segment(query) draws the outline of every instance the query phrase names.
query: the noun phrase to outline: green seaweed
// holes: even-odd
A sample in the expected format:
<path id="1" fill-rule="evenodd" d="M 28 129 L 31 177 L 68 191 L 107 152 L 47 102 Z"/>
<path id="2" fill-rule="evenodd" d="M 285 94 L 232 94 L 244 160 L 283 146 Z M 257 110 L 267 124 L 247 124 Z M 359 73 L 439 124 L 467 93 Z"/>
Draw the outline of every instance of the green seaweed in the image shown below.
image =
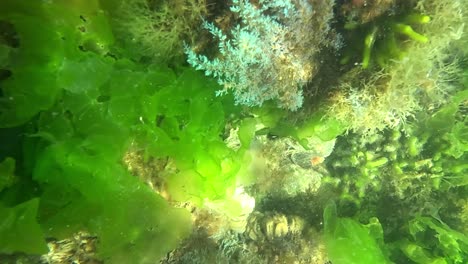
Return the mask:
<path id="1" fill-rule="evenodd" d="M 324 235 L 327 253 L 329 258 L 332 262 L 337 264 L 346 263 L 350 264 L 383 263 L 391 263 L 387 258 L 382 248 L 384 245 L 382 228 L 377 218 L 370 219 L 368 225 L 364 225 L 353 219 L 349 218 L 342 218 L 337 216 L 336 205 L 332 202 L 325 207 L 324 214 Z"/>
<path id="2" fill-rule="evenodd" d="M 409 222 L 409 234 L 411 235 L 410 239 L 404 239 L 397 243 L 399 247 L 407 257 L 416 263 L 465 263 L 468 259 L 468 237 L 465 235 L 451 228 L 447 224 L 433 218 L 425 217 L 417 217 Z"/>
<path id="3" fill-rule="evenodd" d="M 48 250 L 47 245 L 45 241 L 45 237 L 42 229 L 37 221 L 36 216 L 39 205 L 39 200 L 37 198 L 17 205 L 13 207 L 6 207 L 0 203 L 0 253 L 5 253 L 10 254 L 18 252 L 23 252 L 31 254 L 45 254 Z"/>
<path id="4" fill-rule="evenodd" d="M 345 214 L 361 221 L 376 217 L 381 221 L 387 243 L 385 247 L 390 259 L 396 263 L 465 263 L 468 250 L 466 246 L 466 237 L 461 231 L 466 230 L 465 202 L 468 183 L 467 162 L 468 135 L 466 131 L 466 102 L 468 95 L 466 88 L 460 87 L 459 91 L 452 94 L 446 104 L 431 112 L 418 112 L 413 123 L 405 125 L 405 130 L 386 130 L 381 133 L 364 138 L 359 135 L 350 134 L 339 138 L 334 151 L 326 162 L 331 174 L 326 181 L 336 193 L 338 206 Z"/>
<path id="5" fill-rule="evenodd" d="M 86 231 L 97 237 L 97 252 L 100 259 L 110 263 L 153 263 L 175 247 L 191 230 L 190 214 L 184 209 L 174 208 L 145 183 L 146 178 L 130 170 L 125 158 L 128 153 L 138 153 L 145 162 L 156 159 L 169 160 L 171 168 L 163 175 L 148 175 L 163 183 L 166 197 L 172 201 L 202 205 L 205 201 L 220 200 L 232 194 L 240 179 L 239 172 L 247 171 L 245 151 L 249 149 L 255 135 L 263 134 L 293 138 L 305 146 L 308 137 L 317 137 L 325 141 L 337 138 L 346 130 L 343 125 L 323 111 L 318 111 L 306 117 L 294 118 L 282 111 L 265 106 L 253 110 L 248 117 L 240 116 L 241 108 L 233 106 L 233 97 L 216 97 L 217 84 L 192 70 L 179 66 L 171 68 L 161 64 L 146 64 L 128 58 L 134 53 L 125 49 L 129 43 L 120 43 L 114 37 L 116 21 L 109 22 L 109 13 L 115 12 L 112 1 L 75 1 L 57 0 L 47 1 L 5 0 L 0 3 L 0 29 L 8 33 L 0 35 L 0 124 L 3 142 L 21 140 L 20 144 L 2 144 L 0 168 L 0 254 L 43 254 L 47 252 L 46 240 L 68 238 L 80 231 Z M 326 162 L 331 173 L 323 182 L 333 183 L 340 212 L 350 202 L 358 207 L 344 211 L 349 217 L 338 217 L 335 206 L 331 205 L 325 209 L 324 218 L 327 249 L 333 263 L 389 263 L 389 259 L 398 263 L 463 263 L 467 261 L 467 237 L 460 232 L 464 215 L 448 214 L 449 209 L 461 212 L 454 201 L 466 193 L 468 183 L 466 105 L 468 94 L 466 89 L 452 96 L 449 103 L 429 115 L 423 113 L 404 131 L 388 131 L 367 140 L 341 136 L 338 141 L 336 151 Z M 385 40 L 386 34 L 372 31 L 368 37 L 368 45 L 363 51 L 363 67 L 369 67 L 371 58 L 386 61 L 401 56 L 401 50 L 379 48 L 378 41 Z M 411 24 L 427 18 L 420 15 L 394 18 L 382 27 L 384 31 L 391 27 L 391 38 L 403 34 L 423 43 L 426 39 L 396 22 Z M 240 148 L 236 151 L 226 146 L 226 123 L 237 125 Z M 233 214 L 237 209 L 235 205 L 228 208 Z"/>
<path id="6" fill-rule="evenodd" d="M 176 72 L 162 65 L 158 66 L 138 64 L 109 52 L 115 48 L 111 27 L 97 2 L 48 1 L 48 2 L 4 1 L 0 4 L 0 20 L 10 24 L 19 41 L 19 45 L 2 45 L 2 69 L 11 73 L 0 81 L 3 93 L 0 108 L 0 123 L 2 127 L 13 127 L 28 124 L 21 137 L 23 151 L 17 167 L 21 181 L 13 183 L 9 180 L 3 184 L 0 200 L 13 209 L 22 202 L 35 201 L 38 205 L 34 211 L 29 211 L 44 236 L 35 238 L 36 244 L 45 243 L 44 237 L 60 239 L 67 238 L 79 231 L 87 231 L 98 236 L 98 256 L 111 263 L 150 263 L 164 255 L 189 233 L 191 224 L 188 211 L 173 208 L 138 178 L 131 174 L 122 161 L 126 153 L 136 148 L 147 158 L 172 158 L 177 168 L 176 173 L 164 177 L 173 200 L 201 202 L 205 199 L 223 198 L 227 190 L 235 181 L 235 175 L 240 165 L 240 157 L 224 145 L 222 136 L 225 119 L 233 108 L 215 98 L 216 85 L 192 70 L 180 69 Z M 17 247 L 21 237 L 15 240 L 15 230 L 7 226 L 1 231 L 10 238 L 1 253 L 13 253 L 9 248 L 26 253 L 46 253 Z M 7 178 L 12 176 L 11 161 L 2 162 Z M 37 191 L 24 191 L 32 185 Z"/>
<path id="7" fill-rule="evenodd" d="M 16 179 L 14 174 L 15 168 L 15 161 L 12 157 L 8 157 L 4 160 L 0 162 L 0 192 L 4 189 L 12 186 L 14 183 Z"/>
<path id="8" fill-rule="evenodd" d="M 381 67 L 385 67 L 391 60 L 400 60 L 406 56 L 404 45 L 406 40 L 409 40 L 421 43 L 425 43 L 429 41 L 427 37 L 415 31 L 413 27 L 417 25 L 424 25 L 430 22 L 430 17 L 423 14 L 411 13 L 397 15 L 391 14 L 384 14 L 374 20 L 361 24 L 349 22 L 343 26 L 350 34 L 349 41 L 351 45 L 346 49 L 345 54 L 341 61 L 343 65 L 353 59 L 354 54 L 362 54 L 362 58 L 360 64 L 363 69 L 367 69 L 375 61 Z"/>

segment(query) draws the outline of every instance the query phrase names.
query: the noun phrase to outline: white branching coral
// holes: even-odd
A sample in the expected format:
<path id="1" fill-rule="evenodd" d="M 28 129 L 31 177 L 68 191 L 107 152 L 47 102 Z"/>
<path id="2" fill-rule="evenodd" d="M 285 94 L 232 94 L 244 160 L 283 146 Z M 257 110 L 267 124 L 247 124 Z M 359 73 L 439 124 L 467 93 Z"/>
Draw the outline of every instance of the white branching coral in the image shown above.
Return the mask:
<path id="1" fill-rule="evenodd" d="M 188 62 L 198 70 L 204 70 L 206 75 L 215 77 L 224 88 L 216 94 L 221 95 L 231 90 L 234 94 L 236 103 L 249 106 L 261 106 L 265 100 L 277 99 L 279 106 L 294 111 L 301 107 L 303 102 L 302 88 L 315 72 L 313 57 L 324 38 L 328 29 L 327 25 L 332 9 L 331 1 L 322 1 L 329 3 L 326 8 L 320 8 L 326 11 L 319 14 L 315 12 L 312 5 L 306 0 L 259 0 L 259 6 L 255 5 L 246 0 L 233 0 L 233 5 L 230 10 L 239 16 L 242 22 L 231 29 L 229 36 L 212 23 L 204 22 L 203 26 L 219 41 L 219 56 L 211 60 L 204 55 L 196 54 L 190 47 L 186 46 L 185 51 L 188 56 Z M 311 33 L 314 29 L 321 30 L 320 34 Z M 317 16 L 326 17 L 317 20 Z"/>

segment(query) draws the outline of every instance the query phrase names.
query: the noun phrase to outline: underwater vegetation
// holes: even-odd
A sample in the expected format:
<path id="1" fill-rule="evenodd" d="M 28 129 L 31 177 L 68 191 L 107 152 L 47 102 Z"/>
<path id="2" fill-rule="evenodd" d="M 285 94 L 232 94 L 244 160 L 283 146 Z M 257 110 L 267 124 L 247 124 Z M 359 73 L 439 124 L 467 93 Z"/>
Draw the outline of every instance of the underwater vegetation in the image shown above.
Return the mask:
<path id="1" fill-rule="evenodd" d="M 361 65 L 363 69 L 367 69 L 369 67 L 372 57 L 377 62 L 379 66 L 384 67 L 387 62 L 391 60 L 396 60 L 404 58 L 404 51 L 399 47 L 398 40 L 399 35 L 405 36 L 414 41 L 425 43 L 429 41 L 427 37 L 416 32 L 411 25 L 412 24 L 420 25 L 430 23 L 430 16 L 419 14 L 410 14 L 392 19 L 385 17 L 383 18 L 384 22 L 374 21 L 368 25 L 368 24 L 361 25 L 349 23 L 345 25 L 345 29 L 352 31 L 354 36 L 359 35 L 353 32 L 366 32 L 361 49 L 362 58 Z M 350 55 L 345 55 L 341 62 L 343 64 L 348 63 L 351 59 L 351 54 L 357 52 L 349 50 Z"/>
<path id="2" fill-rule="evenodd" d="M 99 257 L 113 263 L 127 263 L 133 259 L 141 259 L 141 263 L 147 263 L 154 257 L 159 257 L 190 230 L 189 214 L 179 209 L 171 208 L 165 201 L 126 170 L 119 162 L 131 140 L 130 131 L 136 132 L 133 127 L 138 121 L 136 110 L 139 106 L 127 104 L 134 94 L 114 93 L 119 89 L 139 86 L 142 90 L 132 90 L 143 96 L 145 87 L 157 81 L 161 84 L 171 82 L 168 74 L 165 79 L 156 77 L 161 71 L 148 72 L 125 60 L 116 60 L 104 55 L 107 47 L 113 40 L 107 20 L 95 5 L 66 2 L 32 3 L 24 1 L 2 1 L 1 21 L 12 27 L 20 40 L 18 44 L 5 45 L 8 56 L 2 63 L 2 69 L 9 72 L 9 76 L 2 81 L 3 101 L 1 112 L 2 127 L 22 125 L 22 154 L 11 158 L 16 160 L 15 182 L 2 191 L 2 253 L 22 252 L 32 254 L 45 254 L 48 250 L 45 237 L 65 238 L 83 229 L 99 236 Z M 154 237 L 159 237 L 165 241 L 164 245 L 157 243 Z M 2 149 L 2 157 L 9 154 Z M 142 135 L 148 133 L 140 129 Z"/>
<path id="3" fill-rule="evenodd" d="M 465 89 L 454 96 L 451 103 L 446 105 L 430 116 L 418 115 L 419 122 L 414 123 L 405 133 L 395 129 L 369 139 L 347 137 L 346 141 L 338 141 L 331 158 L 327 161 L 332 177 L 328 180 L 341 196 L 338 206 L 346 214 L 353 214 L 358 219 L 366 221 L 371 217 L 377 217 L 382 223 L 386 242 L 391 242 L 403 251 L 404 255 L 417 263 L 428 263 L 427 260 L 443 259 L 455 261 L 450 263 L 462 263 L 466 261 L 467 255 L 463 249 L 468 238 L 462 234 L 466 228 L 466 223 L 463 206 L 458 199 L 466 199 L 468 182 L 467 151 L 467 118 L 463 113 L 468 94 Z M 424 239 L 422 234 L 433 232 L 427 229 L 433 229 L 438 233 L 454 233 L 449 235 L 454 241 L 447 241 L 440 239 L 430 251 L 421 250 L 436 242 Z M 400 240 L 403 226 L 411 239 Z M 461 250 L 453 252 L 446 252 L 449 243 Z M 457 231 L 453 230 L 447 223 L 455 226 Z M 394 262 L 402 264 L 402 259 Z M 394 256 L 399 254 L 392 252 Z"/>
<path id="4" fill-rule="evenodd" d="M 177 169 L 165 183 L 172 199 L 199 203 L 206 199 L 226 196 L 226 186 L 230 185 L 240 162 L 219 136 L 222 132 L 224 120 L 235 109 L 213 100 L 215 84 L 206 81 L 192 70 L 180 68 L 178 74 L 164 66 L 145 67 L 125 58 L 125 54 L 112 53 L 111 46 L 114 40 L 109 21 L 97 4 L 60 1 L 31 4 L 24 1 L 3 1 L 0 15 L 2 25 L 10 29 L 19 40 L 16 44 L 2 38 L 2 71 L 9 73 L 2 80 L 1 126 L 5 128 L 20 126 L 22 143 L 16 156 L 9 157 L 8 149 L 2 149 L 2 215 L 9 216 L 2 219 L 2 253 L 10 254 L 16 252 L 35 254 L 47 254 L 46 237 L 63 239 L 83 229 L 100 237 L 97 249 L 99 258 L 114 263 L 129 263 L 133 259 L 139 259 L 141 263 L 148 263 L 160 257 L 190 232 L 191 224 L 187 210 L 173 208 L 160 196 L 136 177 L 130 174 L 122 158 L 130 151 L 139 151 L 144 158 L 173 156 Z M 19 219 L 24 219 L 24 227 L 16 225 Z M 22 243 L 27 239 L 31 244 Z"/>
<path id="5" fill-rule="evenodd" d="M 0 6 L 0 263 L 334 263 L 468 263 L 468 112 L 467 1 L 411 0 L 326 1 L 318 0 L 150 0 L 48 1 L 2 0 Z"/>
<path id="6" fill-rule="evenodd" d="M 364 225 L 350 218 L 341 218 L 337 216 L 336 205 L 331 203 L 325 208 L 324 215 L 324 230 L 325 242 L 327 246 L 328 254 L 331 261 L 338 264 L 343 263 L 391 263 L 382 250 L 383 242 L 383 231 L 378 219 L 374 218 L 370 220 L 368 225 Z"/>
<path id="7" fill-rule="evenodd" d="M 261 106 L 266 100 L 277 99 L 279 107 L 294 111 L 300 108 L 303 102 L 302 88 L 314 74 L 316 70 L 314 59 L 315 54 L 324 43 L 324 39 L 329 29 L 328 23 L 332 16 L 333 1 L 322 1 L 319 14 L 315 10 L 316 6 L 305 0 L 295 1 L 259 1 L 260 6 L 255 5 L 246 0 L 234 0 L 230 10 L 239 16 L 242 23 L 231 27 L 230 37 L 212 23 L 204 22 L 203 27 L 209 31 L 218 42 L 218 47 L 220 56 L 210 60 L 204 55 L 197 54 L 189 46 L 185 48 L 189 64 L 199 70 L 203 70 L 207 76 L 213 76 L 223 88 L 216 93 L 221 96 L 232 89 L 236 104 L 251 106 Z M 322 31 L 310 34 L 303 34 L 311 28 Z"/>
<path id="8" fill-rule="evenodd" d="M 384 67 L 392 60 L 400 60 L 405 57 L 404 44 L 409 40 L 424 43 L 429 42 L 427 37 L 415 31 L 414 26 L 424 25 L 429 23 L 431 19 L 428 15 L 417 13 L 408 4 L 401 1 L 385 0 L 375 0 L 373 1 L 351 1 L 345 4 L 341 7 L 341 11 L 344 15 L 344 21 L 345 37 L 349 39 L 345 49 L 345 54 L 341 60 L 342 64 L 349 63 L 355 54 L 360 54 L 362 58 L 360 64 L 363 69 L 367 69 L 371 64 L 371 62 L 377 62 L 380 67 Z"/>
<path id="9" fill-rule="evenodd" d="M 381 69 L 373 74 L 369 74 L 367 69 L 360 69 L 356 67 L 342 76 L 337 88 L 332 97 L 328 114 L 343 123 L 347 124 L 350 130 L 369 135 L 389 127 L 393 128 L 406 124 L 408 118 L 427 106 L 436 107 L 450 99 L 446 96 L 454 92 L 453 82 L 459 80 L 460 70 L 457 65 L 462 55 L 464 48 L 457 48 L 465 42 L 463 32 L 466 19 L 466 14 L 463 9 L 464 1 L 433 1 L 426 0 L 416 2 L 413 13 L 409 14 L 410 18 L 414 13 L 418 17 L 422 15 L 431 17 L 429 23 L 420 26 L 417 32 L 429 39 L 426 43 L 415 41 L 404 42 L 404 56 L 398 60 L 396 56 Z M 365 37 L 361 34 L 357 34 L 361 37 L 361 43 L 356 47 L 361 47 Z M 389 23 L 393 23 L 397 17 L 391 17 Z"/>
<path id="10" fill-rule="evenodd" d="M 461 105 L 468 99 L 466 90 L 455 94 L 451 102 L 437 111 L 431 117 L 420 113 L 417 117 L 420 121 L 407 126 L 407 131 L 390 130 L 370 138 L 363 139 L 358 136 L 353 139 L 350 135 L 343 144 L 335 148 L 335 157 L 327 160 L 329 168 L 332 174 L 340 174 L 340 183 L 345 190 L 356 189 L 357 198 L 365 197 L 367 188 L 381 189 L 386 179 L 397 188 L 396 192 L 408 198 L 404 193 L 406 188 L 411 188 L 415 180 L 425 180 L 432 191 L 441 189 L 445 190 L 467 184 L 466 168 L 465 161 L 467 148 L 466 143 L 466 117 L 461 114 Z M 392 179 L 387 179 L 385 174 L 389 174 Z M 349 186 L 350 183 L 358 184 L 355 186 Z M 357 180 L 348 179 L 353 178 Z"/>
<path id="11" fill-rule="evenodd" d="M 116 1 L 101 1 L 109 13 L 109 18 L 111 22 L 115 36 L 121 43 L 123 49 L 130 54 L 127 55 L 138 60 L 147 60 L 159 63 L 167 63 L 172 60 L 184 60 L 183 47 L 183 41 L 193 43 L 194 33 L 203 16 L 204 18 L 208 13 L 208 9 L 205 0 L 185 0 L 163 1 L 153 0 L 149 1 L 145 0 L 133 0 L 127 1 L 120 0 Z"/>

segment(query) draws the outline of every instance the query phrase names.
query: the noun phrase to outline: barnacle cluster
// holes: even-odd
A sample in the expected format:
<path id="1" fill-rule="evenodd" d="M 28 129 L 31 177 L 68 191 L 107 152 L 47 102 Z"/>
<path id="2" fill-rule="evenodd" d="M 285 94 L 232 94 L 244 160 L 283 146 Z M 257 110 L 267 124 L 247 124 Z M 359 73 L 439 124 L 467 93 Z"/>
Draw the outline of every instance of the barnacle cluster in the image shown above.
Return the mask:
<path id="1" fill-rule="evenodd" d="M 251 214 L 244 235 L 248 249 L 257 252 L 269 263 L 326 263 L 327 259 L 324 249 L 324 245 L 322 240 L 322 236 L 312 227 L 308 223 L 304 218 L 296 215 L 284 214 L 271 211 L 259 212 L 258 211 Z"/>
<path id="2" fill-rule="evenodd" d="M 307 220 L 300 216 L 292 214 L 285 214 L 272 211 L 255 211 L 249 217 L 246 225 L 246 229 L 244 233 L 231 232 L 227 232 L 220 236 L 207 234 L 205 227 L 200 225 L 192 234 L 189 238 L 184 241 L 181 246 L 166 257 L 161 263 L 165 264 L 184 263 L 254 263 L 258 264 L 279 263 L 327 263 L 327 258 L 323 241 L 322 236 L 314 227 L 310 226 Z"/>
<path id="3" fill-rule="evenodd" d="M 48 254 L 42 256 L 42 263 L 54 264 L 69 263 L 81 263 L 98 264 L 102 263 L 96 255 L 96 248 L 97 238 L 87 233 L 79 232 L 75 234 L 74 233 L 73 237 L 67 239 L 50 241 L 48 244 L 49 250 Z"/>
<path id="4" fill-rule="evenodd" d="M 294 236 L 299 236 L 305 230 L 306 226 L 305 220 L 297 216 L 280 214 L 272 212 L 261 213 L 259 212 L 253 212 L 249 217 L 245 234 L 249 239 L 256 241 L 262 241 L 267 240 L 272 241 L 276 239 L 281 239 L 287 236 L 293 237 Z"/>

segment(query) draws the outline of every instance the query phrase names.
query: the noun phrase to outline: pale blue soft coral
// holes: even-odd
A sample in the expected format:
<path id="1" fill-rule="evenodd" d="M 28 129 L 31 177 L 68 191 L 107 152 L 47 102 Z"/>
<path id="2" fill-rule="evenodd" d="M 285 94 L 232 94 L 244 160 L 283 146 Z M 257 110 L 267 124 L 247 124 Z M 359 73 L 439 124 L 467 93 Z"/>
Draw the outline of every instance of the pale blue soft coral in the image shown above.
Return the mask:
<path id="1" fill-rule="evenodd" d="M 210 60 L 204 55 L 197 54 L 187 45 L 184 50 L 188 57 L 188 62 L 198 70 L 204 70 L 206 75 L 215 77 L 224 88 L 216 93 L 220 95 L 233 91 L 236 103 L 249 106 L 261 106 L 265 100 L 276 99 L 280 107 L 295 111 L 301 107 L 303 102 L 302 88 L 311 76 L 313 68 L 311 64 L 310 55 L 304 47 L 307 39 L 304 35 L 308 33 L 306 29 L 312 15 L 312 8 L 306 0 L 293 1 L 289 0 L 260 0 L 258 7 L 247 0 L 233 0 L 232 12 L 237 13 L 241 20 L 241 24 L 233 27 L 230 33 L 231 39 L 212 23 L 204 22 L 203 26 L 211 33 L 218 42 L 219 56 Z"/>

